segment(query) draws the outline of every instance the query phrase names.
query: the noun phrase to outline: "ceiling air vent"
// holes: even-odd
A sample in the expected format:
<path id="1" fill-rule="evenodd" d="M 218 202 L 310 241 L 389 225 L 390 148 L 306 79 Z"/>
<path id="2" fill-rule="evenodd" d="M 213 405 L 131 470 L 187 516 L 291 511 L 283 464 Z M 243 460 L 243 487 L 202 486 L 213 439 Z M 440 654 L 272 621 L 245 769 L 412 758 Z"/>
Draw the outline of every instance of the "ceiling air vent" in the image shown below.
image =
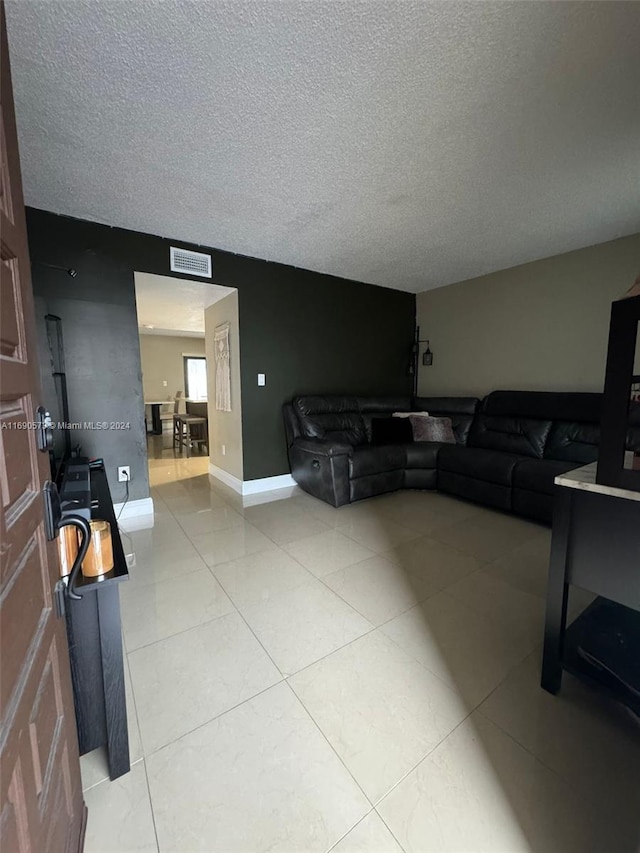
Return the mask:
<path id="1" fill-rule="evenodd" d="M 174 247 L 170 247 L 170 267 L 171 271 L 185 274 L 211 278 L 212 272 L 211 255 L 206 254 Z"/>

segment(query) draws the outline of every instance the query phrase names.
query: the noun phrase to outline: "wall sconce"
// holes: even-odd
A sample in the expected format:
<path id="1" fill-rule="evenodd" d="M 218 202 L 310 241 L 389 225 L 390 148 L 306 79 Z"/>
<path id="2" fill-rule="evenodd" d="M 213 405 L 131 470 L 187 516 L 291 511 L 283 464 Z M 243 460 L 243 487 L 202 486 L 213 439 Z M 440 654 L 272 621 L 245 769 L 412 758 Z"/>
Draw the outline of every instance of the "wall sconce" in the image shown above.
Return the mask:
<path id="1" fill-rule="evenodd" d="M 417 397 L 418 381 L 419 353 L 420 344 L 426 343 L 426 349 L 423 354 L 422 362 L 424 366 L 431 366 L 433 363 L 433 354 L 430 349 L 428 340 L 420 339 L 420 327 L 416 325 L 415 329 L 414 340 L 411 352 L 411 359 L 409 367 L 409 375 L 413 377 L 413 395 Z"/>
<path id="2" fill-rule="evenodd" d="M 78 273 L 74 268 L 68 268 L 61 266 L 40 261 L 35 261 L 35 263 L 48 268 L 58 270 L 66 273 L 73 278 L 77 277 Z"/>

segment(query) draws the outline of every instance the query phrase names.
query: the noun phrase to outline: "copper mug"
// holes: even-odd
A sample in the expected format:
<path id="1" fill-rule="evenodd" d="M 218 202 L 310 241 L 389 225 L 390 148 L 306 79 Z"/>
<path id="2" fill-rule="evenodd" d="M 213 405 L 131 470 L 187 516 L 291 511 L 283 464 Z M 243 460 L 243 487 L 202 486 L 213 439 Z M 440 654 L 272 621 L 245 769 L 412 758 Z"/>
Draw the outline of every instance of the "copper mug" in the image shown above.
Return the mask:
<path id="1" fill-rule="evenodd" d="M 113 549 L 110 523 L 106 520 L 90 520 L 90 540 L 87 552 L 82 564 L 82 572 L 85 577 L 100 577 L 111 571 L 114 567 Z"/>
<path id="2" fill-rule="evenodd" d="M 58 544 L 60 559 L 60 570 L 61 578 L 66 578 L 66 597 L 76 600 L 80 600 L 82 596 L 75 592 L 75 582 L 80 571 L 82 562 L 86 555 L 90 543 L 91 531 L 89 522 L 81 516 L 75 515 L 70 515 L 61 519 L 58 524 Z M 82 534 L 79 539 L 78 530 Z"/>
<path id="3" fill-rule="evenodd" d="M 89 528 L 87 546 L 82 548 L 80 559 L 82 574 L 86 577 L 99 578 L 114 568 L 113 550 L 110 524 L 106 521 L 96 519 L 87 523 Z M 58 542 L 60 561 L 60 573 L 62 577 L 72 574 L 73 569 L 78 557 L 79 547 L 78 526 L 73 522 L 60 527 Z"/>
<path id="4" fill-rule="evenodd" d="M 58 545 L 60 564 L 60 577 L 68 577 L 71 573 L 78 554 L 79 547 L 78 528 L 76 524 L 72 523 L 63 525 L 59 528 Z"/>

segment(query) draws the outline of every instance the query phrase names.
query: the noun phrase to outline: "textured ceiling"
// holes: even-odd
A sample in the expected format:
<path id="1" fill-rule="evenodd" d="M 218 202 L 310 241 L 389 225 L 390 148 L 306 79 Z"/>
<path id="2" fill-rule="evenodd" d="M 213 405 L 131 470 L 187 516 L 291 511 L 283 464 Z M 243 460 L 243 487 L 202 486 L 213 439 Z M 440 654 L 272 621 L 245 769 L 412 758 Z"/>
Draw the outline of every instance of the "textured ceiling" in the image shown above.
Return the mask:
<path id="1" fill-rule="evenodd" d="M 178 335 L 200 337 L 204 337 L 204 309 L 235 291 L 231 288 L 213 284 L 185 280 L 167 276 L 136 272 L 134 276 L 139 331 L 143 334 Z"/>
<path id="2" fill-rule="evenodd" d="M 640 230 L 640 3 L 505 2 L 224 2 L 72 0 L 10 2 L 7 10 L 27 204 L 44 209 L 416 292 Z"/>

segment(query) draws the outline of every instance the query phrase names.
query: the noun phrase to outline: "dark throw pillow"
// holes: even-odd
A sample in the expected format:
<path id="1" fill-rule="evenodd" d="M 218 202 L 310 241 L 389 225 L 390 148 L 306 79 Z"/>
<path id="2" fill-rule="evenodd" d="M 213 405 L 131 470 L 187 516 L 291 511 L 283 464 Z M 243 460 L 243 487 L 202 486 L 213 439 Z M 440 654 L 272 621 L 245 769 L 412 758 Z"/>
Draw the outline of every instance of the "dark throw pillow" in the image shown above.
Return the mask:
<path id="1" fill-rule="evenodd" d="M 411 424 L 409 418 L 391 417 L 387 418 L 373 418 L 371 422 L 371 427 L 372 437 L 371 441 L 372 445 L 384 445 L 413 442 L 413 433 Z"/>
<path id="2" fill-rule="evenodd" d="M 456 444 L 456 440 L 453 430 L 451 418 L 441 417 L 409 417 L 412 427 L 414 441 L 424 441 Z"/>

